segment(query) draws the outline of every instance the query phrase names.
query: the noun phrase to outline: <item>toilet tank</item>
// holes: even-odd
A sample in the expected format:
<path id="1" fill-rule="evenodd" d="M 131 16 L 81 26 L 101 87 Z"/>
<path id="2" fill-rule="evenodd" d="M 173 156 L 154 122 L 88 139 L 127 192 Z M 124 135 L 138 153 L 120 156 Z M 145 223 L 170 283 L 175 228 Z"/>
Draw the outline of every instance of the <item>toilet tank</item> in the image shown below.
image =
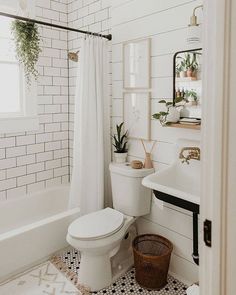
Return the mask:
<path id="1" fill-rule="evenodd" d="M 133 169 L 128 163 L 122 164 L 111 163 L 109 167 L 111 176 L 112 192 L 113 204 L 113 208 L 127 215 L 136 217 L 145 215 L 150 212 L 152 191 L 142 185 L 142 179 L 149 174 L 154 173 L 154 169 Z"/>

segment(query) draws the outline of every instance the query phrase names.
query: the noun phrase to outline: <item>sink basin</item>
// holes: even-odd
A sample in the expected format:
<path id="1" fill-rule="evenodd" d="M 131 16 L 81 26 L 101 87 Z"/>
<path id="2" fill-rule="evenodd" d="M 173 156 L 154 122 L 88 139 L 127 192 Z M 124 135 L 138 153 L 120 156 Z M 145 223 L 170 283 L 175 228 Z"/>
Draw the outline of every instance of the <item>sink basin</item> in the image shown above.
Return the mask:
<path id="1" fill-rule="evenodd" d="M 143 185 L 153 190 L 154 194 L 156 198 L 170 204 L 189 211 L 192 213 L 193 227 L 193 254 L 192 254 L 194 262 L 198 265 L 199 263 L 198 240 L 198 216 L 200 212 L 200 195 L 201 163 L 199 160 L 191 159 L 188 164 L 186 163 L 182 163 L 178 158 L 175 163 L 166 169 L 157 172 L 149 175 L 144 178 L 142 182 Z"/>
<path id="2" fill-rule="evenodd" d="M 181 199 L 185 201 L 199 205 L 200 203 L 200 172 L 201 166 L 200 161 L 194 160 L 190 160 L 189 164 L 185 163 L 181 163 L 178 159 L 178 161 L 168 168 L 156 173 L 151 174 L 143 179 L 142 184 L 146 187 L 150 188 L 155 191 L 164 193 L 171 196 Z"/>

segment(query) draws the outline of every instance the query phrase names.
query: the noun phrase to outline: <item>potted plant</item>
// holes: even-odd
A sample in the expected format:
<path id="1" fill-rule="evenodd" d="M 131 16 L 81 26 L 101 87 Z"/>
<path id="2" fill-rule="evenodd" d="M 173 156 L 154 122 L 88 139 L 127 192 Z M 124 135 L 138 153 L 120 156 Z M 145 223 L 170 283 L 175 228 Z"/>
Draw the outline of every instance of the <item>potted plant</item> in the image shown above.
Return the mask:
<path id="1" fill-rule="evenodd" d="M 198 64 L 197 57 L 196 53 L 190 54 L 191 53 L 187 53 L 185 56 L 185 60 L 184 60 L 187 73 L 187 77 L 196 77 L 197 71 L 199 66 Z M 192 58 L 191 56 L 192 54 Z"/>
<path id="2" fill-rule="evenodd" d="M 166 105 L 166 111 L 162 111 L 158 113 L 153 114 L 152 117 L 155 119 L 159 120 L 162 126 L 166 126 L 171 124 L 172 123 L 176 123 L 179 121 L 180 117 L 180 110 L 183 106 L 185 103 L 184 98 L 182 97 L 177 97 L 175 100 L 175 104 L 174 106 L 173 102 L 169 102 L 163 99 L 158 102 Z"/>
<path id="3" fill-rule="evenodd" d="M 125 131 L 124 133 L 123 128 L 124 122 L 120 123 L 122 124 L 116 125 L 116 128 L 117 134 L 114 134 L 112 137 L 114 141 L 113 145 L 115 148 L 114 154 L 115 162 L 118 163 L 124 163 L 126 162 L 128 149 L 127 148 L 127 141 L 128 131 Z"/>
<path id="4" fill-rule="evenodd" d="M 197 97 L 197 92 L 195 90 L 191 89 L 192 90 L 186 90 L 185 94 L 185 98 L 187 102 L 193 105 L 193 104 L 197 104 L 198 96 Z"/>
<path id="5" fill-rule="evenodd" d="M 32 75 L 36 80 L 38 76 L 38 72 L 36 68 L 36 64 L 38 60 L 41 51 L 40 46 L 40 38 L 37 25 L 29 21 L 25 22 L 20 21 L 16 20 L 12 22 L 12 32 L 14 36 L 15 40 L 16 49 L 17 57 L 19 61 L 24 67 L 24 71 L 25 75 L 28 85 L 30 86 Z"/>
<path id="6" fill-rule="evenodd" d="M 181 61 L 177 63 L 176 68 L 177 77 L 183 78 L 186 77 L 186 73 L 185 62 L 183 58 L 179 57 L 181 60 Z"/>

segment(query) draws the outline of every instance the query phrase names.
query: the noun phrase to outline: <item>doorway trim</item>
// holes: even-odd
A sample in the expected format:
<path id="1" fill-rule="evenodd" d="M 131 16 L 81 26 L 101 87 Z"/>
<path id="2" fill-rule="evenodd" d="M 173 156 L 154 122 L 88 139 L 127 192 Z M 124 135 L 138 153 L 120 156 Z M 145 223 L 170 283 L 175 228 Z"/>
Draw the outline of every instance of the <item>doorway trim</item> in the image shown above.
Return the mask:
<path id="1" fill-rule="evenodd" d="M 213 1 L 204 1 L 204 61 L 205 67 L 204 71 L 203 94 L 206 99 L 203 102 L 202 143 L 202 187 L 201 210 L 201 225 L 206 218 L 212 221 L 212 248 L 207 248 L 203 241 L 200 246 L 200 294 L 205 295 L 220 295 L 227 294 L 226 290 L 227 286 L 226 280 L 227 268 L 226 262 L 227 218 L 227 207 L 228 201 L 227 197 L 228 156 L 229 128 L 228 115 L 230 99 L 229 90 L 230 52 L 231 12 L 231 0 L 217 0 Z"/>

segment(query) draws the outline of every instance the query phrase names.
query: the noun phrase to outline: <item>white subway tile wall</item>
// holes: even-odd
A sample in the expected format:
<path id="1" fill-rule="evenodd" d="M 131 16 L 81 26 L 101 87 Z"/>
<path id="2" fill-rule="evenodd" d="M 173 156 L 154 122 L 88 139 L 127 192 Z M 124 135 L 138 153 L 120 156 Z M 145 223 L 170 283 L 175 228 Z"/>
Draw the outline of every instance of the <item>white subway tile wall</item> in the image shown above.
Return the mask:
<path id="1" fill-rule="evenodd" d="M 68 43 L 66 31 L 39 26 L 39 30 L 42 38 L 42 52 L 39 59 L 38 68 L 40 75 L 38 81 L 38 111 L 40 122 L 40 129 L 36 132 L 30 132 L 14 134 L 2 134 L 0 140 L 0 201 L 16 198 L 31 192 L 44 189 L 45 187 L 69 182 L 68 139 L 69 141 L 68 118 L 68 64 L 67 57 Z M 68 5 L 67 0 L 37 0 L 36 15 L 37 19 L 56 23 L 67 26 L 67 19 Z"/>

